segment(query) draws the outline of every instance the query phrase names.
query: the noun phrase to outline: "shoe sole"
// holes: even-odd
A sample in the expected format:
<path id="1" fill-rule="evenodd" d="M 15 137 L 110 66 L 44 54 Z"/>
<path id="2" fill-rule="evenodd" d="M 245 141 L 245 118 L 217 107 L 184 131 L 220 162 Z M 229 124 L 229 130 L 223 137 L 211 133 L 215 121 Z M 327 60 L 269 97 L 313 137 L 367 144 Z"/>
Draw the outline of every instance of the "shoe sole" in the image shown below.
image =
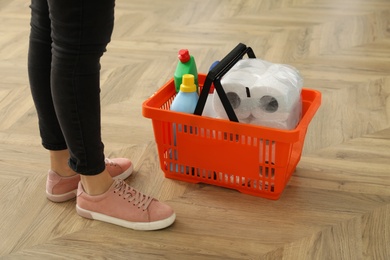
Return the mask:
<path id="1" fill-rule="evenodd" d="M 53 202 L 65 202 L 75 198 L 77 195 L 77 189 L 75 189 L 71 191 L 63 194 L 52 194 L 47 191 L 46 190 L 46 195 L 49 200 Z M 132 174 L 133 170 L 133 164 L 131 164 L 131 166 L 125 171 L 119 175 L 112 178 L 115 179 L 121 179 L 125 180 L 127 178 Z"/>
<path id="2" fill-rule="evenodd" d="M 49 200 L 53 202 L 65 202 L 75 198 L 77 194 L 77 189 L 76 189 L 69 192 L 62 194 L 57 194 L 59 195 L 49 193 L 46 189 L 46 195 Z"/>
<path id="3" fill-rule="evenodd" d="M 116 225 L 135 230 L 140 230 L 147 231 L 163 229 L 173 224 L 176 218 L 176 214 L 174 213 L 169 217 L 165 219 L 157 221 L 151 222 L 133 222 L 120 219 L 100 213 L 95 212 L 80 208 L 77 204 L 76 206 L 76 210 L 79 215 L 85 218 L 96 220 Z"/>

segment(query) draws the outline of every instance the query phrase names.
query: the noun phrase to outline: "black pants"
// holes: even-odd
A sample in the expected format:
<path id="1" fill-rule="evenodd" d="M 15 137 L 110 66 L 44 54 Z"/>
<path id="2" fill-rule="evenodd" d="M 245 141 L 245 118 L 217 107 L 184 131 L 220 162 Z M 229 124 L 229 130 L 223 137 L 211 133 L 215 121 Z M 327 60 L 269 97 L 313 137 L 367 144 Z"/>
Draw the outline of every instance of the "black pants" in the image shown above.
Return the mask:
<path id="1" fill-rule="evenodd" d="M 40 133 L 43 147 L 51 151 L 69 149 L 70 153 L 69 165 L 76 172 L 86 175 L 94 175 L 103 171 L 105 167 L 104 160 L 104 146 L 101 139 L 100 84 L 100 59 L 110 41 L 114 23 L 114 12 L 115 0 L 31 0 L 31 27 L 28 58 L 28 71 L 32 95 L 38 116 Z"/>

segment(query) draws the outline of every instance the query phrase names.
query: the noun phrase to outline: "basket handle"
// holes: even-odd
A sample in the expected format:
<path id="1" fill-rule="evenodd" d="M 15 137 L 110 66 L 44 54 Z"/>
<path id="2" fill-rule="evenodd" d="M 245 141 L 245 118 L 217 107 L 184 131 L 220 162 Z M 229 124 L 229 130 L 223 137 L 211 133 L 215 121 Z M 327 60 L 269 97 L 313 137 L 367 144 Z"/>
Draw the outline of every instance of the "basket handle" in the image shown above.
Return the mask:
<path id="1" fill-rule="evenodd" d="M 252 48 L 248 47 L 244 43 L 240 43 L 227 55 L 213 68 L 209 72 L 206 78 L 201 92 L 199 98 L 197 105 L 194 112 L 195 115 L 202 115 L 203 111 L 209 92 L 212 83 L 214 83 L 215 90 L 216 90 L 227 114 L 230 121 L 239 122 L 237 117 L 220 82 L 221 78 L 246 54 L 247 54 L 249 58 L 256 58 Z"/>

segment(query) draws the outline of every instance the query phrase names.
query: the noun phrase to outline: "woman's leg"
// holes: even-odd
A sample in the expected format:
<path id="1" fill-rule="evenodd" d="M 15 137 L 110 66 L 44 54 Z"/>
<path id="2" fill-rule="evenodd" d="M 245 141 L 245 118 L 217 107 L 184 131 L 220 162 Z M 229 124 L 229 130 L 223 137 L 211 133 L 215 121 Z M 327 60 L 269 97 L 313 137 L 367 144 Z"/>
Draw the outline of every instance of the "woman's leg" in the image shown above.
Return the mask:
<path id="1" fill-rule="evenodd" d="M 51 67 L 51 46 L 52 42 L 51 35 L 51 22 L 49 16 L 49 10 L 47 0 L 31 0 L 31 26 L 28 57 L 28 73 L 32 95 L 37 111 L 39 123 L 39 128 L 43 146 L 50 151 L 50 155 L 51 169 L 62 176 L 70 176 L 76 173 L 68 167 L 69 154 L 66 143 L 55 112 L 52 98 L 50 81 Z"/>
<path id="2" fill-rule="evenodd" d="M 47 0 L 31 0 L 31 27 L 28 60 L 28 68 L 31 91 L 38 115 L 40 132 L 43 146 L 50 151 L 51 169 L 63 176 L 70 176 L 76 173 L 68 166 L 69 154 L 67 143 L 69 144 L 71 152 L 71 166 L 75 171 L 90 174 L 96 174 L 101 173 L 105 181 L 98 181 L 102 186 L 99 190 L 99 185 L 86 185 L 88 190 L 94 193 L 93 187 L 97 187 L 97 192 L 107 189 L 112 182 L 111 177 L 105 169 L 103 146 L 100 136 L 100 88 L 99 81 L 100 65 L 99 61 L 111 36 L 114 16 L 114 1 L 85 1 L 57 0 L 48 2 Z M 63 129 L 67 137 L 64 138 Z M 53 59 L 52 56 L 52 43 L 53 45 Z M 100 179 L 96 176 L 93 180 Z"/>
<path id="3" fill-rule="evenodd" d="M 99 82 L 100 66 L 100 60 L 110 39 L 113 27 L 114 17 L 114 0 L 48 0 L 51 26 L 52 50 L 51 71 L 46 77 L 50 78 L 50 83 L 46 83 L 51 89 L 52 101 L 47 102 L 54 104 L 55 114 L 70 152 L 69 166 L 75 171 L 82 174 L 77 193 L 77 203 L 76 207 L 78 214 L 84 217 L 103 221 L 135 229 L 152 230 L 164 228 L 172 224 L 175 220 L 175 214 L 172 208 L 134 189 L 122 180 L 113 180 L 105 166 L 104 157 L 104 147 L 101 140 L 100 117 L 100 86 Z M 45 103 L 49 95 L 42 99 L 38 97 L 42 89 L 34 87 L 37 107 Z M 30 60 L 39 58 L 32 49 Z M 34 66 L 29 64 L 32 74 L 38 73 L 40 71 L 33 71 Z M 44 64 L 47 71 L 48 58 Z M 44 41 L 46 45 L 45 52 L 47 56 L 47 41 Z"/>
<path id="4" fill-rule="evenodd" d="M 93 0 L 48 0 L 50 12 L 52 34 L 52 58 L 51 81 L 54 106 L 70 152 L 69 166 L 75 171 L 82 174 L 81 179 L 87 192 L 92 195 L 102 193 L 110 187 L 113 181 L 109 173 L 105 168 L 104 155 L 104 146 L 101 139 L 100 102 L 100 60 L 111 38 L 114 21 L 114 0 L 97 1 Z"/>
<path id="5" fill-rule="evenodd" d="M 58 119 L 70 152 L 70 167 L 75 171 L 84 175 L 97 175 L 105 170 L 104 158 L 104 146 L 101 140 L 100 109 L 100 59 L 104 52 L 111 36 L 114 20 L 114 0 L 97 1 L 93 0 L 48 0 L 51 21 L 52 53 L 51 82 L 53 101 Z"/>
<path id="6" fill-rule="evenodd" d="M 52 89 L 56 87 L 51 85 L 52 71 L 51 65 L 52 61 L 52 38 L 51 21 L 49 11 L 48 0 L 31 0 L 31 29 L 29 46 L 28 65 L 28 70 L 31 89 L 39 120 L 39 127 L 43 146 L 49 150 L 51 167 L 47 179 L 47 187 L 46 187 L 48 198 L 57 202 L 64 201 L 75 197 L 77 186 L 80 176 L 76 176 L 76 172 L 71 169 L 68 163 L 70 155 L 66 142 L 59 123 L 53 102 Z M 120 178 L 126 178 L 131 174 L 133 167 L 130 160 L 123 158 L 118 158 L 111 160 L 105 160 L 105 165 L 111 177 Z M 107 29 L 107 35 L 111 35 L 111 30 Z M 58 87 L 65 87 L 61 83 Z M 111 21 L 108 26 L 112 27 Z M 62 34 L 60 30 L 57 34 Z M 96 59 L 91 61 L 95 63 Z M 65 178 L 71 176 L 72 178 Z M 57 77 L 58 73 L 54 76 Z"/>

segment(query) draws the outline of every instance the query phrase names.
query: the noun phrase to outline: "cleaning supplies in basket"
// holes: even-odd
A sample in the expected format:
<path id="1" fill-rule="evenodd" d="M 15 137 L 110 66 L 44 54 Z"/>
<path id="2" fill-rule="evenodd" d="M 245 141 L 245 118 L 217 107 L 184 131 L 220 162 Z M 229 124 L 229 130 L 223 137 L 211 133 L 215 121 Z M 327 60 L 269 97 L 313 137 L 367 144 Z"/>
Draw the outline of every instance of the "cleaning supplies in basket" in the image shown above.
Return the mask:
<path id="1" fill-rule="evenodd" d="M 174 81 L 176 92 L 179 92 L 181 84 L 182 84 L 182 79 L 183 75 L 188 74 L 192 74 L 194 77 L 194 81 L 196 86 L 196 90 L 198 90 L 198 75 L 196 63 L 194 58 L 189 52 L 187 49 L 181 49 L 178 54 L 178 57 L 179 61 L 177 65 L 176 69 L 174 73 Z"/>
<path id="2" fill-rule="evenodd" d="M 274 128 L 291 130 L 295 128 L 300 120 L 302 111 L 301 92 L 303 84 L 303 80 L 299 72 L 291 66 L 283 64 L 276 64 L 259 59 L 243 59 L 237 62 L 223 77 L 221 81 L 222 86 L 239 121 L 243 123 L 258 125 Z M 218 95 L 213 95 L 213 106 L 218 118 L 228 119 L 228 117 Z"/>
<path id="3" fill-rule="evenodd" d="M 184 74 L 182 77 L 182 83 L 180 86 L 179 92 L 175 97 L 170 107 L 170 110 L 180 112 L 188 113 L 192 114 L 194 111 L 198 101 L 199 96 L 198 95 L 196 88 L 194 75 L 190 74 Z"/>
<path id="4" fill-rule="evenodd" d="M 193 114 L 199 98 L 196 88 L 194 75 L 190 74 L 184 74 L 182 77 L 182 82 L 179 92 L 175 97 L 170 107 L 170 110 L 178 112 L 188 113 L 189 114 Z M 172 123 L 173 133 L 173 145 L 176 146 L 177 144 L 177 131 L 182 132 L 182 125 L 180 124 Z M 178 160 L 177 150 L 173 150 L 173 158 L 175 161 Z M 170 158 L 172 159 L 172 150 L 170 150 L 169 153 Z M 176 163 L 176 172 L 179 172 L 179 167 Z M 172 172 L 174 167 L 172 162 L 170 166 Z M 181 168 L 181 172 L 185 171 Z"/>

